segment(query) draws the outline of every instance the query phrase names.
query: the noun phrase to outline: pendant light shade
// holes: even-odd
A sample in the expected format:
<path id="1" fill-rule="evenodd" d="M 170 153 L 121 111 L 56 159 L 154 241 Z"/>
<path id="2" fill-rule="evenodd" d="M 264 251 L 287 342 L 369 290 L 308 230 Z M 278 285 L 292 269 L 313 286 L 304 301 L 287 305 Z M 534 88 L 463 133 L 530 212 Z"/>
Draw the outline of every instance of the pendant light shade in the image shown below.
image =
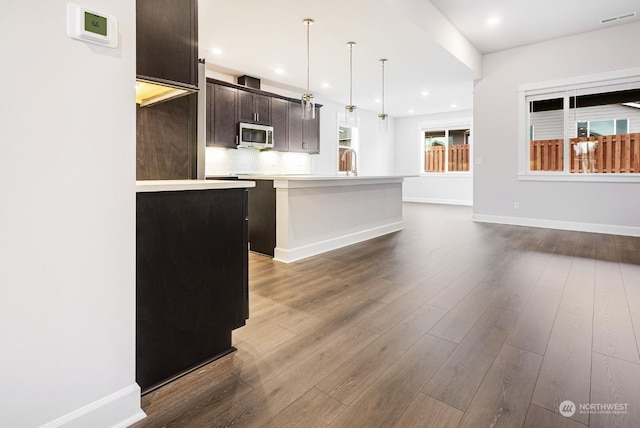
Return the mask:
<path id="1" fill-rule="evenodd" d="M 379 131 L 386 132 L 388 131 L 388 120 L 389 122 L 388 116 L 384 111 L 384 104 L 385 82 L 385 64 L 388 59 L 380 59 L 382 67 L 382 91 L 381 104 L 382 108 L 381 110 L 381 114 L 378 115 L 379 119 L 378 123 L 379 125 Z"/>
<path id="2" fill-rule="evenodd" d="M 353 103 L 352 90 L 353 89 L 352 74 L 353 69 L 352 65 L 353 51 L 353 47 L 356 43 L 351 41 L 346 44 L 349 46 L 349 104 L 345 108 L 345 125 L 349 127 L 357 127 L 358 123 L 356 107 Z"/>
<path id="3" fill-rule="evenodd" d="M 310 92 L 310 58 L 309 27 L 315 22 L 311 19 L 307 18 L 302 21 L 306 27 L 306 36 L 307 68 L 307 84 L 306 93 L 303 94 L 301 98 L 302 104 L 302 120 L 310 120 L 315 119 L 315 106 L 313 100 L 314 96 Z"/>

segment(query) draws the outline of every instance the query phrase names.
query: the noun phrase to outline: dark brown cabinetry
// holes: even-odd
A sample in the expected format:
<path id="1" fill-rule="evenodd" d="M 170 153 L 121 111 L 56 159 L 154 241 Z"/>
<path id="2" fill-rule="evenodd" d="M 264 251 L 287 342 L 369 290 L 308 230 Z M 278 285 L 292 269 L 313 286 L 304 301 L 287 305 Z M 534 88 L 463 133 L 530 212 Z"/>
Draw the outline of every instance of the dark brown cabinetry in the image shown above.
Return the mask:
<path id="1" fill-rule="evenodd" d="M 136 318 L 136 381 L 145 393 L 194 368 L 234 350 L 231 341 L 231 331 L 245 324 L 248 314 L 248 229 L 247 218 L 248 200 L 246 188 L 239 189 L 153 192 L 137 193 Z"/>
<path id="2" fill-rule="evenodd" d="M 137 127 L 136 144 L 136 180 L 165 179 L 187 179 L 196 177 L 197 161 L 196 138 L 197 94 L 190 95 L 147 107 L 136 106 L 136 123 Z"/>
<path id="3" fill-rule="evenodd" d="M 271 125 L 271 98 L 267 96 L 252 93 L 241 90 L 238 90 L 238 122 L 244 122 L 255 123 L 267 125 Z"/>
<path id="4" fill-rule="evenodd" d="M 139 77 L 148 80 L 196 89 L 198 84 L 198 49 L 197 0 L 136 0 L 136 37 L 137 49 L 136 54 L 137 68 L 136 72 Z"/>
<path id="5" fill-rule="evenodd" d="M 271 114 L 272 118 L 271 123 L 274 129 L 274 143 L 273 150 L 280 151 L 288 151 L 288 143 L 289 139 L 288 134 L 289 101 L 284 99 L 272 98 L 271 101 L 272 105 L 271 106 L 272 109 Z"/>
<path id="6" fill-rule="evenodd" d="M 319 153 L 320 145 L 320 132 L 319 128 L 320 106 L 316 104 L 316 118 L 312 120 L 301 120 L 302 113 L 300 101 L 269 93 L 251 89 L 212 79 L 207 79 L 207 146 L 233 148 L 237 146 L 238 122 L 257 123 L 274 126 L 274 146 L 272 150 L 279 151 L 289 151 L 309 153 Z"/>
<path id="7" fill-rule="evenodd" d="M 249 189 L 248 214 L 249 220 L 248 222 L 251 251 L 259 253 L 273 257 L 276 244 L 276 190 L 273 186 L 273 180 L 267 180 L 257 179 L 255 187 Z"/>
<path id="8" fill-rule="evenodd" d="M 235 88 L 211 83 L 207 83 L 207 130 L 206 145 L 211 146 L 233 148 L 237 147 L 238 115 L 239 91 Z"/>
<path id="9" fill-rule="evenodd" d="M 137 142 L 136 147 L 137 155 L 136 176 L 137 180 L 156 179 L 189 179 L 196 178 L 197 127 L 197 95 L 192 92 L 198 89 L 198 65 L 197 0 L 136 0 L 136 8 L 137 74 L 139 79 L 146 81 L 187 90 L 182 97 L 144 107 L 137 106 Z"/>

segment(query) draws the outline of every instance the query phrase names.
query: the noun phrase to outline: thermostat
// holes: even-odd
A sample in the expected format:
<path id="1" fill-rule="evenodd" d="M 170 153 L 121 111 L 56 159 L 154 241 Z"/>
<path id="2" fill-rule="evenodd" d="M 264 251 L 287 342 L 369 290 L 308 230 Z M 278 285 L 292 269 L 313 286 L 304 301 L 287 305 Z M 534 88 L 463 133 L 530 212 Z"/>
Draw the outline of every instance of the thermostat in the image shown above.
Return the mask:
<path id="1" fill-rule="evenodd" d="M 69 3 L 67 6 L 67 34 L 72 38 L 112 48 L 118 47 L 118 40 L 117 21 L 115 17 L 111 15 L 86 8 L 75 4 Z"/>

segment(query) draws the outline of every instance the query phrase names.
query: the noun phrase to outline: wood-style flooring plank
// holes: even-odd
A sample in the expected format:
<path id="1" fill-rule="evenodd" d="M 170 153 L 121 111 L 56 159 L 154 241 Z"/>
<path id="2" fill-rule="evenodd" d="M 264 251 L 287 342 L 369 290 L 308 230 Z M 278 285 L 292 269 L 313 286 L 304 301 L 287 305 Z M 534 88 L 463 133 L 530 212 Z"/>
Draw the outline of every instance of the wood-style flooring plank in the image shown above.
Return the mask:
<path id="1" fill-rule="evenodd" d="M 510 333 L 506 341 L 506 343 L 517 348 L 543 355 L 545 352 L 556 316 L 561 297 L 561 292 L 555 290 L 536 287 L 531 294 L 529 299 Z"/>
<path id="2" fill-rule="evenodd" d="M 435 398 L 459 409 L 465 411 L 503 344 L 517 318 L 517 313 L 494 308 L 484 315 L 467 335 L 427 384 L 422 391 Z"/>
<path id="3" fill-rule="evenodd" d="M 367 388 L 372 384 L 403 354 L 410 348 L 447 312 L 443 309 L 431 306 L 423 305 L 395 326 L 369 344 L 357 354 L 318 384 L 317 388 L 343 403 L 348 405 Z"/>
<path id="4" fill-rule="evenodd" d="M 333 398 L 315 388 L 312 388 L 274 417 L 260 427 L 263 428 L 318 428 L 325 427 L 327 423 L 344 410 L 346 406 Z"/>
<path id="5" fill-rule="evenodd" d="M 467 270 L 460 276 L 452 282 L 448 284 L 445 288 L 428 301 L 429 305 L 437 306 L 449 310 L 453 309 L 457 304 L 479 284 L 488 275 L 489 271 L 484 268 L 472 268 Z"/>
<path id="6" fill-rule="evenodd" d="M 350 358 L 375 339 L 376 335 L 358 327 L 352 327 L 337 336 L 320 351 L 309 355 L 299 360 L 279 375 L 258 384 L 254 387 L 254 391 L 245 394 L 234 402 L 225 402 L 218 406 L 211 406 L 201 417 L 192 419 L 192 426 L 231 427 L 241 427 L 258 426 L 267 422 L 294 402 L 311 389 L 315 384 Z"/>
<path id="7" fill-rule="evenodd" d="M 587 402 L 599 406 L 591 409 L 590 426 L 595 427 L 606 427 L 637 428 L 640 424 L 640 365 L 594 353 L 591 383 L 591 400 Z"/>
<path id="8" fill-rule="evenodd" d="M 533 397 L 531 402 L 549 410 L 557 412 L 561 402 L 571 400 L 575 403 L 589 402 L 590 388 L 592 330 L 592 317 L 563 311 L 558 311 L 556 319 L 543 360 Z M 588 415 L 576 415 L 572 418 L 582 423 L 588 424 Z"/>
<path id="9" fill-rule="evenodd" d="M 503 289 L 492 283 L 483 284 L 479 285 L 467 295 L 434 326 L 429 330 L 429 334 L 457 343 L 460 343 L 465 336 L 482 316 L 496 298 L 503 293 Z"/>
<path id="10" fill-rule="evenodd" d="M 482 426 L 501 427 L 505 428 L 522 426 L 525 420 L 530 401 L 542 360 L 542 356 L 526 351 L 504 345 L 486 376 L 468 408 L 459 427 L 464 428 L 473 428 Z"/>
<path id="11" fill-rule="evenodd" d="M 566 311 L 591 317 L 593 313 L 595 273 L 595 259 L 586 259 L 575 257 L 572 262 L 571 268 L 568 275 L 560 306 L 560 310 Z"/>
<path id="12" fill-rule="evenodd" d="M 323 319 L 323 324 L 308 334 L 298 335 L 265 353 L 259 353 L 243 342 L 236 345 L 239 351 L 237 357 L 242 363 L 235 373 L 239 377 L 252 386 L 257 386 L 261 383 L 287 370 L 298 361 L 311 354 L 320 352 L 334 341 L 337 336 L 357 323 L 359 319 L 369 314 L 372 310 L 377 308 L 378 302 L 362 300 L 339 306 L 341 310 L 334 308 L 332 312 L 327 314 L 327 318 Z"/>
<path id="13" fill-rule="evenodd" d="M 236 401 L 246 394 L 254 392 L 252 388 L 233 374 L 238 362 L 237 353 L 232 353 L 217 360 L 142 397 L 141 405 L 148 417 L 133 425 L 132 428 L 170 426 L 189 426 L 192 419 L 200 417 L 201 414 L 206 413 L 209 408 L 224 405 L 223 403 Z"/>
<path id="14" fill-rule="evenodd" d="M 599 353 L 628 361 L 633 363 L 640 364 L 640 359 L 633 326 L 631 316 L 628 310 L 626 296 L 623 294 L 604 292 L 596 292 L 594 305 L 593 328 L 593 343 L 592 350 Z"/>
<path id="15" fill-rule="evenodd" d="M 566 417 L 562 416 L 558 413 L 553 412 L 531 403 L 524 426 L 524 428 L 585 428 L 588 426 Z"/>
<path id="16" fill-rule="evenodd" d="M 562 255 L 552 255 L 536 285 L 538 287 L 545 288 L 557 291 L 562 292 L 564 289 L 569 272 L 570 271 L 573 258 Z"/>
<path id="17" fill-rule="evenodd" d="M 431 297 L 444 288 L 447 284 L 434 281 L 429 281 L 405 294 L 391 303 L 382 306 L 359 323 L 360 326 L 369 330 L 380 334 L 384 333 L 425 303 Z"/>
<path id="18" fill-rule="evenodd" d="M 398 420 L 413 398 L 447 357 L 455 346 L 453 343 L 429 335 L 425 336 L 392 365 L 377 382 L 364 391 L 360 396 L 329 424 L 330 427 L 342 427 L 346 428 L 359 427 L 390 427 Z"/>
<path id="19" fill-rule="evenodd" d="M 437 400 L 423 393 L 418 393 L 416 396 L 394 425 L 393 428 L 456 428 L 461 420 L 464 414 L 463 412 Z"/>

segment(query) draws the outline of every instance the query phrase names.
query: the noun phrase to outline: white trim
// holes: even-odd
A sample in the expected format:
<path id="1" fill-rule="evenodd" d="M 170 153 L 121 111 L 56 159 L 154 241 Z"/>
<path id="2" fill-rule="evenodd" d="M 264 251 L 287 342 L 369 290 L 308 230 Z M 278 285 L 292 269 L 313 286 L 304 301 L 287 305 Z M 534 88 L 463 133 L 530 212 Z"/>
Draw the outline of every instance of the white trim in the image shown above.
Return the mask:
<path id="1" fill-rule="evenodd" d="M 102 427 L 125 428 L 138 421 L 143 419 L 147 416 L 140 407 L 140 397 L 141 391 L 139 385 L 135 383 L 98 400 L 43 425 L 39 428 L 55 428 L 63 426 L 70 427 Z"/>
<path id="2" fill-rule="evenodd" d="M 473 175 L 471 172 L 465 171 L 453 171 L 444 173 L 430 172 L 420 172 L 420 178 L 432 177 L 435 178 L 465 178 L 472 179 Z"/>
<path id="3" fill-rule="evenodd" d="M 582 93 L 589 93 L 602 91 L 606 87 L 630 87 L 637 88 L 640 80 L 640 67 L 605 72 L 534 83 L 520 84 L 518 88 L 518 180 L 543 181 L 592 182 L 640 182 L 640 174 L 635 173 L 609 174 L 573 174 L 568 171 L 570 159 L 569 100 L 569 91 L 576 91 Z M 564 171 L 560 172 L 550 172 L 530 171 L 530 118 L 527 97 L 553 94 L 558 97 L 563 92 L 564 105 L 563 109 L 564 119 L 563 129 Z"/>
<path id="4" fill-rule="evenodd" d="M 397 222 L 360 231 L 315 243 L 302 246 L 296 248 L 286 249 L 276 247 L 274 251 L 274 260 L 285 263 L 291 263 L 303 259 L 350 245 L 361 242 L 404 229 L 404 221 Z"/>
<path id="5" fill-rule="evenodd" d="M 523 181 L 552 181 L 575 182 L 616 182 L 629 183 L 640 182 L 640 174 L 615 174 L 583 173 L 563 174 L 538 172 L 534 173 L 533 172 L 528 174 L 518 174 L 518 180 Z"/>
<path id="6" fill-rule="evenodd" d="M 587 223 L 553 220 L 526 218 L 516 217 L 473 214 L 472 221 L 477 222 L 503 224 L 532 227 L 587 232 L 629 236 L 640 237 L 640 227 L 601 224 Z"/>
<path id="7" fill-rule="evenodd" d="M 585 87 L 598 86 L 604 83 L 608 84 L 625 83 L 630 80 L 636 80 L 640 75 L 640 67 L 636 67 L 605 72 L 546 81 L 524 84 L 519 85 L 519 91 L 525 91 L 530 93 L 547 92 L 547 90 L 557 91 L 558 90 L 567 90 L 574 89 L 575 86 Z"/>
<path id="8" fill-rule="evenodd" d="M 460 200 L 444 199 L 430 198 L 408 197 L 403 197 L 403 202 L 409 202 L 431 204 L 458 205 L 467 206 L 473 206 L 473 201 L 469 200 Z"/>

